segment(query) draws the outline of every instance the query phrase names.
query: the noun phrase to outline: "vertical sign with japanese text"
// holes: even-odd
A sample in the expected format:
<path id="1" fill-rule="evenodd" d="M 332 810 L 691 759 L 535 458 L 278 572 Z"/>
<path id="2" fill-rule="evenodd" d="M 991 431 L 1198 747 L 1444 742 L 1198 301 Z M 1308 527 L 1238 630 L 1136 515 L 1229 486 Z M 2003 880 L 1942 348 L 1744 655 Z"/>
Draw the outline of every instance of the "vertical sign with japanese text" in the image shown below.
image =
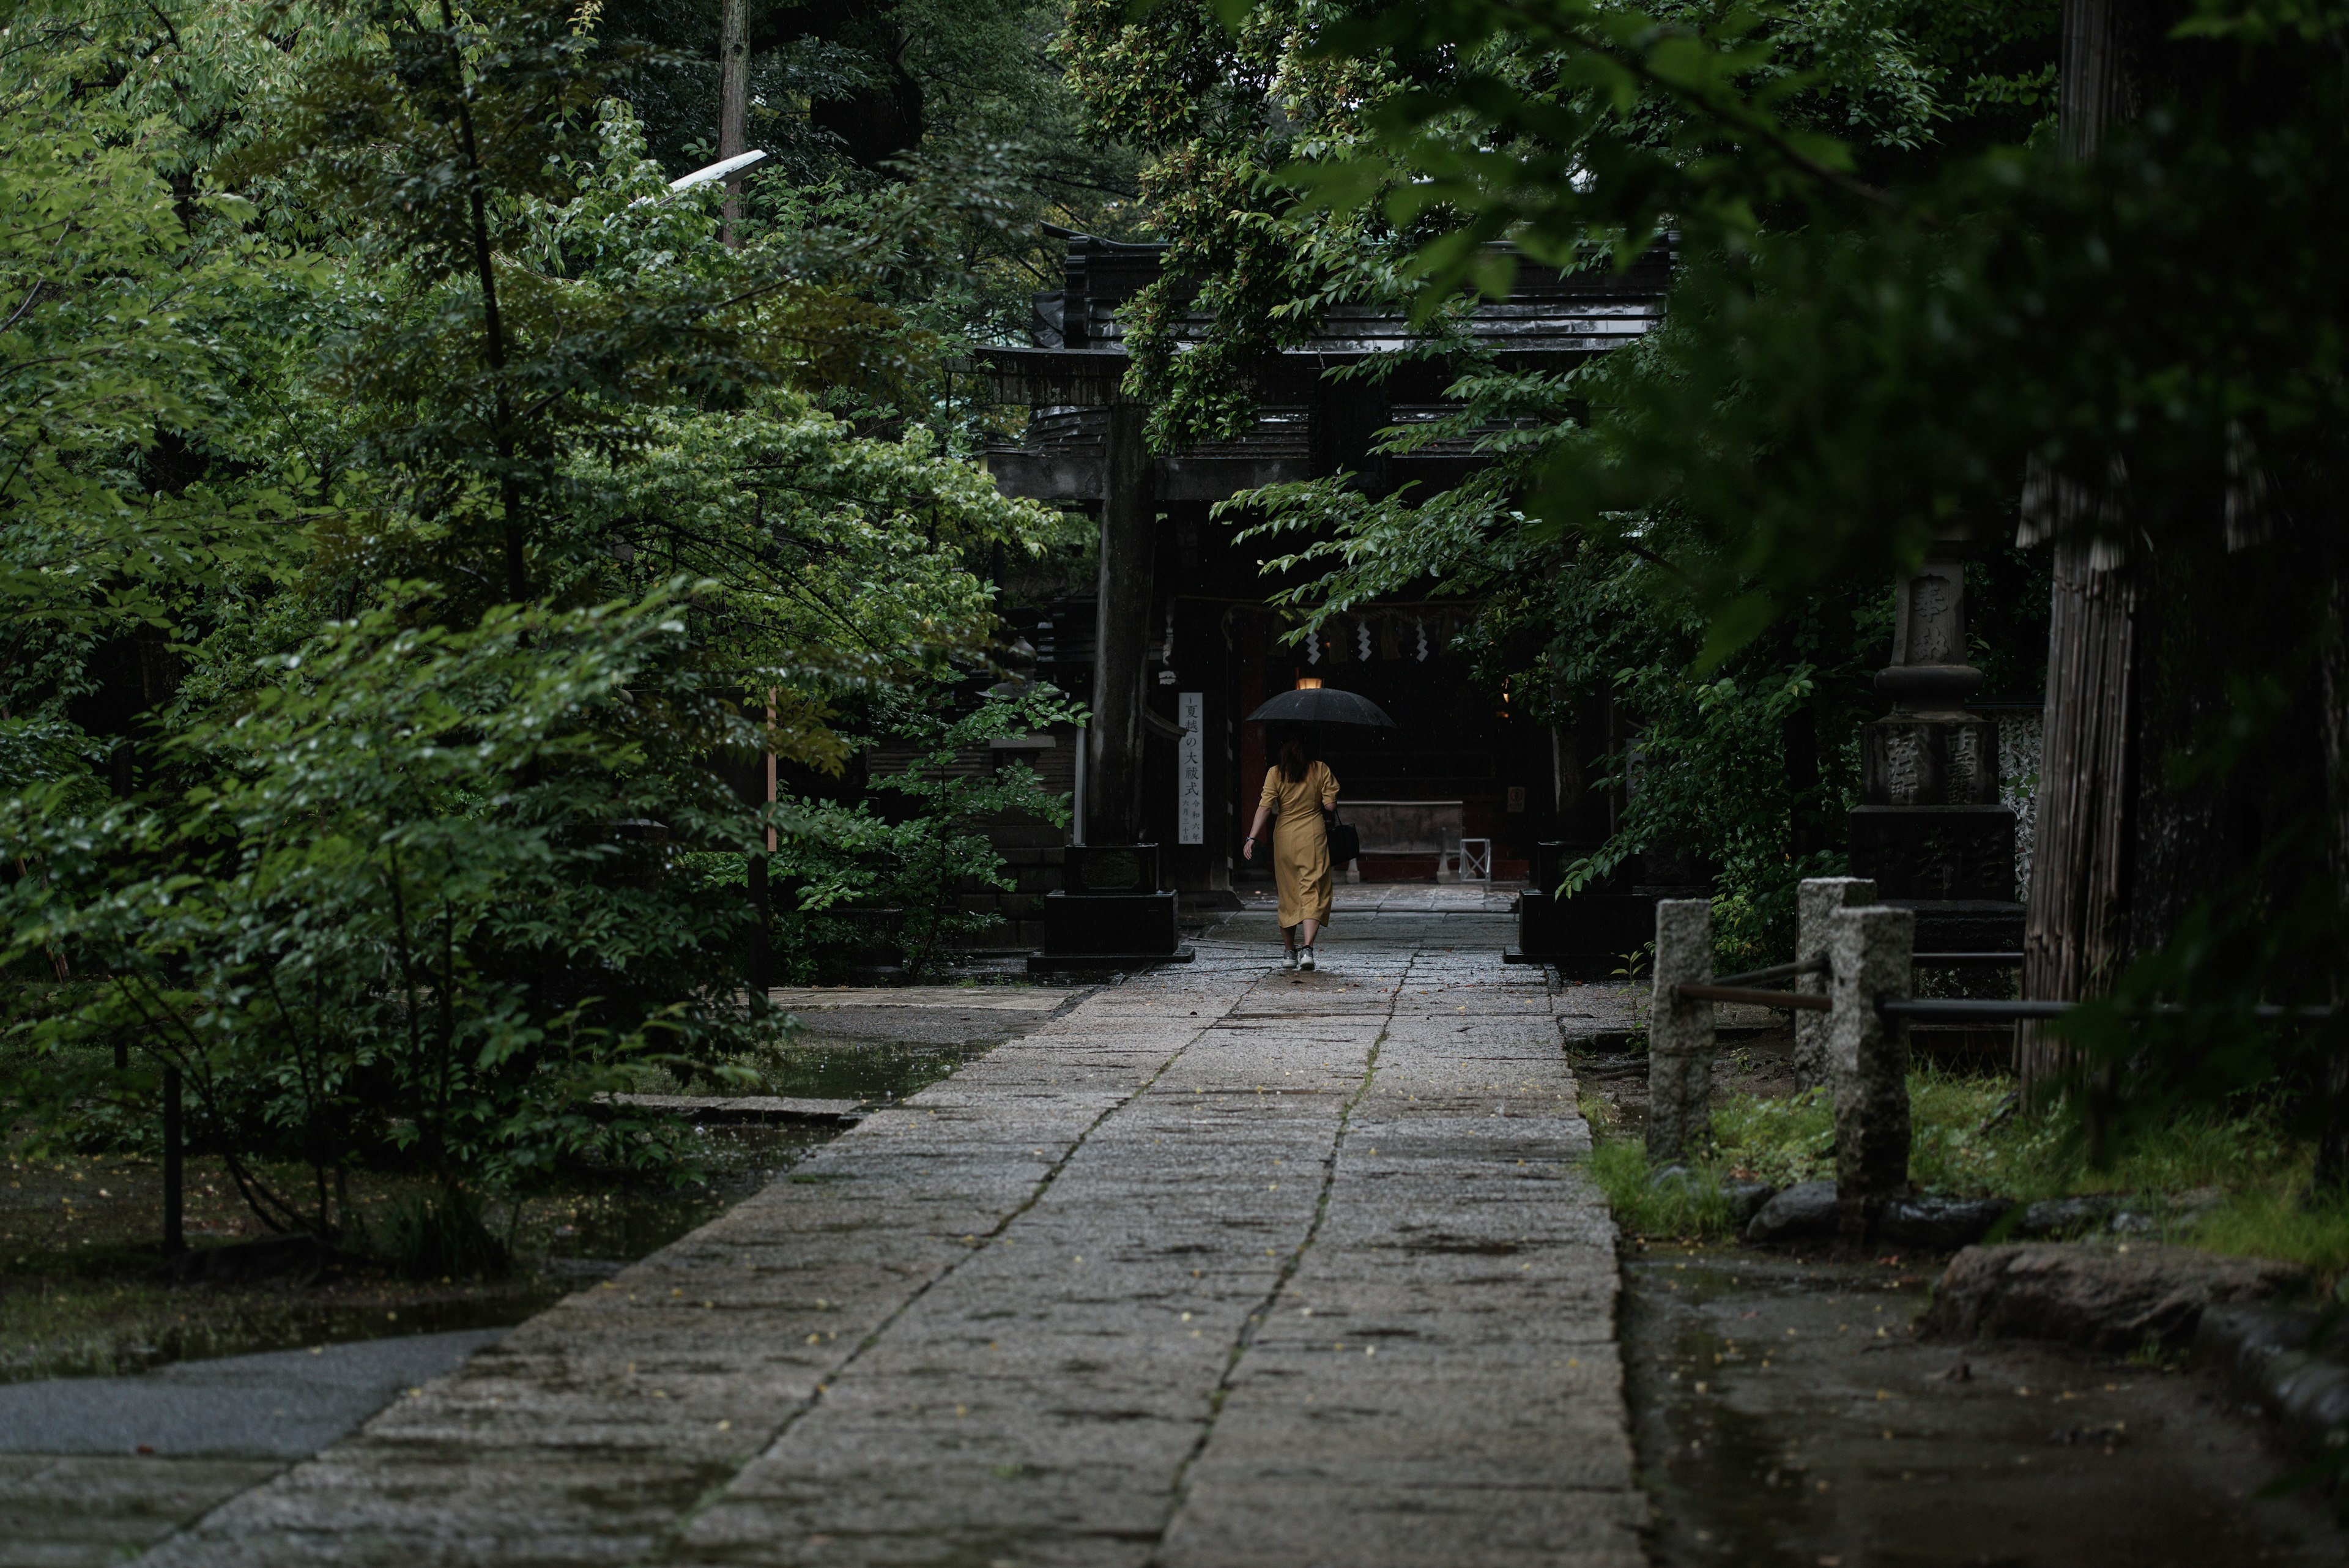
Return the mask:
<path id="1" fill-rule="evenodd" d="M 1178 721 L 1184 732 L 1179 741 L 1177 792 L 1179 845 L 1200 845 L 1205 843 L 1205 768 L 1204 694 L 1195 691 L 1178 693 Z"/>

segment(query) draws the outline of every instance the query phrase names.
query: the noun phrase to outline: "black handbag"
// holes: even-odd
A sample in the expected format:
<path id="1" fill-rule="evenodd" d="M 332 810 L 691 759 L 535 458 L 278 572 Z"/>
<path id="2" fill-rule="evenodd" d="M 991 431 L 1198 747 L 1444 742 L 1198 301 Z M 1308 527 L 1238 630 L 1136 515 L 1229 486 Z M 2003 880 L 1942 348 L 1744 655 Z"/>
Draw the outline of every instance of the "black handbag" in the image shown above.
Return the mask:
<path id="1" fill-rule="evenodd" d="M 1359 829 L 1352 825 L 1340 822 L 1335 810 L 1324 810 L 1321 815 L 1325 829 L 1329 857 L 1333 870 L 1340 869 L 1353 862 L 1361 853 Z"/>

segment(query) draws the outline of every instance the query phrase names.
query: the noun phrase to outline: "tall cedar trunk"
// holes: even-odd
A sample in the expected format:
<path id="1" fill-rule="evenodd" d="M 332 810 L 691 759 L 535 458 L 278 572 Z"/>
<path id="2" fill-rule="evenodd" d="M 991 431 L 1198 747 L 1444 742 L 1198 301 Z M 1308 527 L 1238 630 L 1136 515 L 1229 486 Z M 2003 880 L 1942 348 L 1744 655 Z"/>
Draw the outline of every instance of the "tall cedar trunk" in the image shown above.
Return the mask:
<path id="1" fill-rule="evenodd" d="M 2325 773 L 2323 799 L 2330 868 L 2344 933 L 2349 933 L 2349 580 L 2344 580 L 2344 564 L 2336 549 L 2331 552 L 2330 588 L 2324 601 L 2328 615 L 2320 652 L 2321 737 Z M 2318 1149 L 2313 1186 L 2323 1192 L 2349 1187 L 2349 1057 L 2337 1049 L 2326 1065 L 2325 1085 L 2330 1103 L 2326 1127 Z M 2349 955 L 2335 954 L 2333 1002 L 2344 1003 L 2342 976 L 2349 973 Z"/>
<path id="2" fill-rule="evenodd" d="M 747 0 L 722 0 L 720 47 L 720 107 L 719 134 L 719 158 L 723 161 L 746 151 L 746 120 L 750 63 L 747 46 Z M 736 175 L 727 182 L 730 193 L 723 206 L 724 223 L 720 242 L 730 247 L 739 244 L 734 226 L 740 217 L 740 176 Z"/>
<path id="3" fill-rule="evenodd" d="M 2066 535 L 2058 539 L 2052 592 L 2044 740 L 2026 919 L 2024 995 L 2072 1000 L 2110 981 L 2127 948 L 2134 664 L 2137 656 L 2137 576 L 2126 556 L 2095 548 L 2078 531 L 2101 507 L 2056 505 Z M 2095 156 L 2108 125 L 2133 117 L 2139 105 L 2134 58 L 2136 8 L 2126 0 L 2064 0 L 2059 117 L 2060 142 L 2067 157 L 2084 161 Z M 2019 1032 L 2017 1068 L 2027 1095 L 2038 1096 L 2073 1065 L 2068 1049 L 2032 1024 Z"/>

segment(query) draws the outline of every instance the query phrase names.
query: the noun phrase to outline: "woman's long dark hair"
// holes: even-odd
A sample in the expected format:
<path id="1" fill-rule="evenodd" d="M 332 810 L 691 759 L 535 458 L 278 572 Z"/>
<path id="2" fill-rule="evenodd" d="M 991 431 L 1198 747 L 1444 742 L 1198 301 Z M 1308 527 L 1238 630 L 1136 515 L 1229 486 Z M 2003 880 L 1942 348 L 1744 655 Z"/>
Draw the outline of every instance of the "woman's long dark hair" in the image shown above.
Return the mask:
<path id="1" fill-rule="evenodd" d="M 1309 732 L 1300 729 L 1288 732 L 1282 741 L 1278 754 L 1278 764 L 1285 779 L 1291 784 L 1303 782 L 1314 760 L 1316 748 Z"/>

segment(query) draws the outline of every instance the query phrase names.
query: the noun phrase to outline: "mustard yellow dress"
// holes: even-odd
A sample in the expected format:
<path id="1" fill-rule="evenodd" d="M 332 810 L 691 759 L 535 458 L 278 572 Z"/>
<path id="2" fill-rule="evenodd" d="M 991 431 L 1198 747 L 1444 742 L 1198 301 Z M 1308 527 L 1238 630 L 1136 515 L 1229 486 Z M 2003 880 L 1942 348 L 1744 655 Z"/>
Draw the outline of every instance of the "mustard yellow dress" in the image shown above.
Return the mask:
<path id="1" fill-rule="evenodd" d="M 1259 804 L 1277 808 L 1270 854 L 1278 892 L 1278 922 L 1286 929 L 1308 919 L 1325 925 L 1330 919 L 1332 897 L 1332 871 L 1321 812 L 1335 807 L 1340 786 L 1326 765 L 1317 761 L 1309 765 L 1302 781 L 1289 782 L 1277 764 L 1268 771 Z"/>

